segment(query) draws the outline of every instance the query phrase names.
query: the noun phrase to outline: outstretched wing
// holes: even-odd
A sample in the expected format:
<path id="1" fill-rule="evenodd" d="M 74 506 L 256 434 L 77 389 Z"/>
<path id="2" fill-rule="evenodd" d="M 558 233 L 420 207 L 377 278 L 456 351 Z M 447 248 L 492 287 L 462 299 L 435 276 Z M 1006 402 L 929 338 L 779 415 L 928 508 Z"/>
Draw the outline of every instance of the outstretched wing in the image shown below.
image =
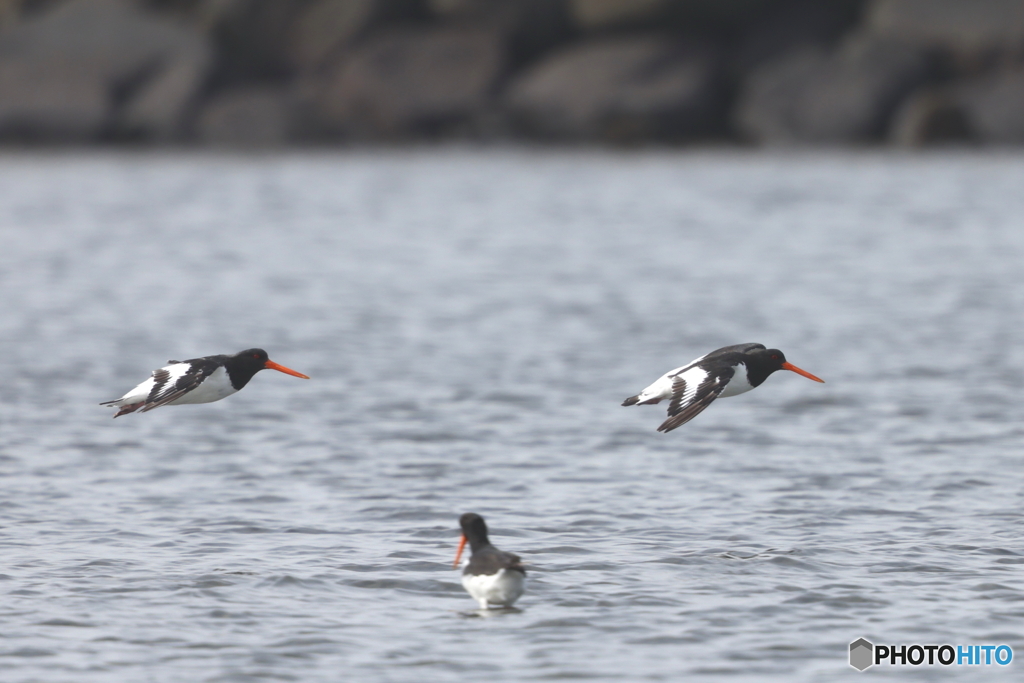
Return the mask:
<path id="1" fill-rule="evenodd" d="M 146 412 L 170 403 L 180 398 L 197 387 L 210 375 L 215 371 L 218 366 L 212 363 L 177 363 L 155 370 L 152 377 L 154 384 L 146 400 L 145 405 L 139 412 Z"/>
<path id="2" fill-rule="evenodd" d="M 673 377 L 672 399 L 667 412 L 669 417 L 658 428 L 658 432 L 668 432 L 688 422 L 710 405 L 723 391 L 735 372 L 730 368 L 724 368 L 711 373 L 698 366 L 694 366 Z"/>

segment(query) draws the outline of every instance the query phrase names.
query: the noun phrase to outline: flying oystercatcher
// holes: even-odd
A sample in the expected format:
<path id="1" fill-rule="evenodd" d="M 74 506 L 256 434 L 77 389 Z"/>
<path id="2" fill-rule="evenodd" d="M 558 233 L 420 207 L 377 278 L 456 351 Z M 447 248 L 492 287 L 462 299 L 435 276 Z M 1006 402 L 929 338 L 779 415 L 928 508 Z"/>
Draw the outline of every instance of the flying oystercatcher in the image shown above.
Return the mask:
<path id="1" fill-rule="evenodd" d="M 472 597 L 478 601 L 481 609 L 488 609 L 490 605 L 510 607 L 524 592 L 525 570 L 519 557 L 515 554 L 499 550 L 490 543 L 486 524 L 482 517 L 474 513 L 465 513 L 460 518 L 462 534 L 453 566 L 457 568 L 464 548 L 468 540 L 471 550 L 471 557 L 464 567 L 462 579 L 463 586 Z"/>
<path id="2" fill-rule="evenodd" d="M 767 349 L 763 344 L 749 343 L 723 347 L 665 374 L 637 395 L 625 399 L 622 406 L 656 404 L 665 399 L 671 399 L 667 412 L 668 418 L 658 428 L 658 432 L 668 432 L 688 422 L 710 405 L 716 398 L 733 396 L 749 391 L 763 383 L 769 375 L 780 369 L 788 370 L 818 382 L 825 381 L 786 361 L 784 354 L 779 349 Z"/>
<path id="3" fill-rule="evenodd" d="M 120 408 L 113 418 L 137 411 L 146 412 L 164 405 L 196 404 L 218 401 L 240 390 L 261 370 L 271 369 L 309 380 L 308 376 L 271 361 L 264 349 L 254 348 L 231 355 L 215 355 L 183 361 L 168 360 L 169 365 L 153 371 L 151 377 L 143 382 L 119 399 L 99 404 L 110 405 Z"/>

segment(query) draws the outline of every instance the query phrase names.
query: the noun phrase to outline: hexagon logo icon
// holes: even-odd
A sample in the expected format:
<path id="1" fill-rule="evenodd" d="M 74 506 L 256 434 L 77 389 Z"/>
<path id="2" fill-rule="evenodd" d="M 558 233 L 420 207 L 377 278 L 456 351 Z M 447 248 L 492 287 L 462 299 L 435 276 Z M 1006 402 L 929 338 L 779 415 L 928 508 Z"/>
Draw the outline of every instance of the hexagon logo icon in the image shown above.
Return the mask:
<path id="1" fill-rule="evenodd" d="M 851 643 L 849 647 L 849 664 L 854 668 L 862 672 L 873 664 L 873 644 L 862 637 Z"/>

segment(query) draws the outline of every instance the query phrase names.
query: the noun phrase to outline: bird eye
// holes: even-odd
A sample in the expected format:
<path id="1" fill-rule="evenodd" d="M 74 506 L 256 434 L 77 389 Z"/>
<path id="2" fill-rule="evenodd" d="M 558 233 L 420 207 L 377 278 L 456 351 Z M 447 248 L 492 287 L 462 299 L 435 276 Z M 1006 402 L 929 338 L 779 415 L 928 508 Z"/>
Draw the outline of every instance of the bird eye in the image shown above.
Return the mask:
<path id="1" fill-rule="evenodd" d="M 776 360 L 780 357 L 776 354 L 774 354 L 771 357 L 771 358 Z"/>
<path id="2" fill-rule="evenodd" d="M 253 358 L 255 359 L 257 359 L 259 358 L 259 354 L 253 354 Z"/>

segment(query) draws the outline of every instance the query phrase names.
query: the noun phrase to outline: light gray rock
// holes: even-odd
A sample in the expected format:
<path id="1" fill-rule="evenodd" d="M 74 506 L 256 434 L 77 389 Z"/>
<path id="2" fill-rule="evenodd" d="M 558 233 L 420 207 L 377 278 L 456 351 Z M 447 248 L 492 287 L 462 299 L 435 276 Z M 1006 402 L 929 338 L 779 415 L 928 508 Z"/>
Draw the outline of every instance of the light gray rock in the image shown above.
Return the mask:
<path id="1" fill-rule="evenodd" d="M 489 30 L 440 27 L 428 29 L 396 29 L 372 36 L 350 53 L 319 83 L 306 89 L 312 92 L 311 108 L 325 129 L 356 137 L 377 139 L 436 134 L 469 122 L 487 107 L 504 66 L 500 37 Z"/>
<path id="2" fill-rule="evenodd" d="M 504 99 L 507 109 L 523 130 L 535 135 L 573 139 L 593 139 L 616 141 L 696 137 L 713 131 L 721 121 L 721 96 L 715 55 L 707 46 L 682 44 L 659 36 L 639 36 L 588 41 L 555 52 L 518 77 L 510 84 Z"/>
<path id="3" fill-rule="evenodd" d="M 263 148 L 283 145 L 291 139 L 293 120 L 293 107 L 288 93 L 284 88 L 255 86 L 226 91 L 211 99 L 202 110 L 197 123 L 198 136 L 201 141 L 215 146 L 245 148 Z"/>
<path id="4" fill-rule="evenodd" d="M 131 109 L 135 98 L 185 60 L 192 60 L 188 75 L 178 74 L 177 88 L 166 87 L 160 98 L 169 112 L 153 118 L 150 105 L 139 105 L 139 123 L 149 131 L 177 126 L 171 119 L 179 115 L 200 86 L 209 54 L 205 39 L 195 31 L 143 14 L 129 3 L 112 0 L 71 0 L 50 12 L 32 18 L 0 35 L 0 137 L 40 140 L 90 141 L 122 131 L 121 113 Z"/>
<path id="5" fill-rule="evenodd" d="M 737 128 L 750 139 L 764 143 L 817 143 L 840 144 L 878 140 L 888 128 L 891 116 L 901 101 L 932 75 L 933 63 L 928 50 L 899 42 L 861 35 L 848 40 L 838 49 L 828 52 L 811 48 L 799 51 L 755 69 L 742 85 L 735 113 Z"/>

